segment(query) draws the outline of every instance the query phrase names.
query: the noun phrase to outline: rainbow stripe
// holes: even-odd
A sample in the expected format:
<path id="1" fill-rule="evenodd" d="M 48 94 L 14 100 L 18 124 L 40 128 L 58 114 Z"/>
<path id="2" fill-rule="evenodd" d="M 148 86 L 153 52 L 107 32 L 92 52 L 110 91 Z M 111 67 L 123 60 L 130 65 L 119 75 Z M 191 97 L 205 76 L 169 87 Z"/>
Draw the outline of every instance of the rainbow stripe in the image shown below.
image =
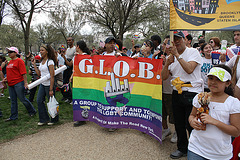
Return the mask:
<path id="1" fill-rule="evenodd" d="M 117 44 L 115 44 L 115 49 L 118 50 L 119 50 L 119 45 Z"/>
<path id="2" fill-rule="evenodd" d="M 136 39 L 141 37 L 138 35 L 133 35 L 133 38 L 137 38 Z"/>

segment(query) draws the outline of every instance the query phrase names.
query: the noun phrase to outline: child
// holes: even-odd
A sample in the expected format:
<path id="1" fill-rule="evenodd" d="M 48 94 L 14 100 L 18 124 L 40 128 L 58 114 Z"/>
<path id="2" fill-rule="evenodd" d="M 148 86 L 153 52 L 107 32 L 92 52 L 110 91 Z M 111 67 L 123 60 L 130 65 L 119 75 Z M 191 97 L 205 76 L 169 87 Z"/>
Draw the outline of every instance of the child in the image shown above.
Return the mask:
<path id="1" fill-rule="evenodd" d="M 197 117 L 197 109 L 201 107 L 198 100 L 198 95 L 194 97 L 193 102 L 193 108 L 191 113 L 189 117 L 189 121 L 190 125 L 194 128 L 190 136 L 188 148 L 188 160 L 198 160 L 203 159 L 220 160 L 226 160 L 232 158 L 232 151 L 231 136 L 236 137 L 240 135 L 240 104 L 239 100 L 229 95 L 233 94 L 231 87 L 231 69 L 224 65 L 218 65 L 213 67 L 208 74 L 208 86 L 210 90 L 209 96 L 211 97 L 208 105 L 209 109 L 209 114 L 205 113 L 201 113 L 200 116 L 201 122 Z"/>
<path id="2" fill-rule="evenodd" d="M 39 77 L 36 72 L 33 65 L 32 63 L 29 69 L 29 75 L 30 75 L 32 76 L 31 81 L 31 83 L 37 80 L 38 78 L 39 80 Z M 32 102 L 33 102 L 34 98 L 37 88 L 37 86 L 35 87 L 30 90 L 29 101 Z M 41 58 L 39 55 L 37 55 L 33 58 L 35 59 L 37 68 L 38 68 L 40 64 Z"/>

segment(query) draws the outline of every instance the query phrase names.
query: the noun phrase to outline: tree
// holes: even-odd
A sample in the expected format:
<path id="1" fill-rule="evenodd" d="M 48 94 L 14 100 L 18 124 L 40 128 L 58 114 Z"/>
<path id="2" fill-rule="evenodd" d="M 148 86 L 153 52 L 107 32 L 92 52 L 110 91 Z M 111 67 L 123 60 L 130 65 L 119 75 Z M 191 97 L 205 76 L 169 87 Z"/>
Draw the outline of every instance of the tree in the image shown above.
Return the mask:
<path id="1" fill-rule="evenodd" d="M 0 45 L 3 49 L 4 48 L 12 46 L 15 46 L 19 48 L 20 50 L 24 48 L 23 43 L 23 33 L 14 25 L 7 25 L 3 24 L 2 26 L 1 24 L 0 31 Z"/>
<path id="2" fill-rule="evenodd" d="M 29 42 L 30 28 L 32 19 L 34 12 L 40 11 L 40 10 L 47 6 L 46 5 L 52 0 L 6 0 L 6 2 L 13 10 L 14 15 L 15 15 L 17 20 L 19 20 L 21 26 L 24 34 L 24 41 L 25 49 L 25 53 L 27 53 L 29 52 Z M 27 63 L 27 59 L 26 58 L 25 63 Z M 26 57 L 27 54 L 25 54 Z"/>
<path id="3" fill-rule="evenodd" d="M 165 3 L 162 3 L 157 5 L 155 4 L 150 4 L 148 8 L 147 9 L 149 13 L 153 11 L 154 11 L 154 16 L 152 17 L 150 17 L 149 21 L 141 23 L 136 29 L 135 32 L 138 32 L 142 34 L 145 38 L 150 39 L 151 36 L 156 34 L 163 38 L 167 35 L 169 35 L 169 24 L 169 4 L 168 0 L 166 1 L 161 1 Z"/>
<path id="4" fill-rule="evenodd" d="M 61 33 L 65 40 L 66 42 L 68 37 L 73 37 L 81 32 L 79 32 L 84 23 L 83 20 L 83 16 L 82 16 L 77 13 L 75 8 L 73 8 L 74 5 L 69 1 L 67 1 L 63 4 L 60 3 L 54 10 L 50 12 L 50 19 L 57 31 Z"/>
<path id="5" fill-rule="evenodd" d="M 1 4 L 0 9 L 0 26 L 1 26 L 3 19 L 6 15 L 5 11 L 5 7 L 6 1 L 4 0 L 0 0 L 0 6 Z"/>
<path id="6" fill-rule="evenodd" d="M 226 40 L 231 43 L 234 43 L 234 39 L 233 32 L 231 31 L 210 31 L 212 32 L 207 32 L 206 35 L 205 39 L 207 43 L 208 41 L 211 37 L 217 37 L 221 40 Z"/>
<path id="7" fill-rule="evenodd" d="M 101 28 L 104 32 L 109 33 L 109 30 L 113 36 L 118 39 L 123 40 L 123 34 L 127 32 L 132 31 L 138 26 L 145 23 L 153 20 L 152 17 L 156 17 L 156 10 L 151 10 L 151 7 L 161 5 L 166 1 L 156 0 L 91 0 L 85 1 L 87 0 L 81 0 L 81 4 L 79 7 L 79 11 L 80 15 L 85 15 L 87 19 L 99 28 Z"/>
<path id="8" fill-rule="evenodd" d="M 54 25 L 50 24 L 39 24 L 36 28 L 38 39 L 38 46 L 40 47 L 41 44 L 50 44 L 55 46 L 55 48 L 59 46 L 56 45 L 61 44 L 65 42 L 65 40 L 60 32 L 56 29 Z"/>

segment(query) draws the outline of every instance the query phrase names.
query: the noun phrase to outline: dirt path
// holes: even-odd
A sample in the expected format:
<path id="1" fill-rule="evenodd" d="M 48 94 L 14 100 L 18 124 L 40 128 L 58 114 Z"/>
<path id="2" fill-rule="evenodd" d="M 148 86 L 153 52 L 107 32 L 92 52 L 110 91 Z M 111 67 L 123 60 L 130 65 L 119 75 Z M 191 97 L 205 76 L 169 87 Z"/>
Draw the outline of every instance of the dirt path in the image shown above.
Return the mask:
<path id="1" fill-rule="evenodd" d="M 20 138 L 0 145 L 0 160 L 49 160 L 47 159 L 56 160 L 168 160 L 170 153 L 176 149 L 176 144 L 169 143 L 171 136 L 167 137 L 165 141 L 161 145 L 158 141 L 151 137 L 138 131 L 131 129 L 119 129 L 114 132 L 108 132 L 108 130 L 99 126 L 89 121 L 86 125 L 78 127 L 73 127 L 73 123 L 69 123 L 44 130 L 38 133 Z M 186 158 L 182 158 L 181 160 L 186 160 Z"/>

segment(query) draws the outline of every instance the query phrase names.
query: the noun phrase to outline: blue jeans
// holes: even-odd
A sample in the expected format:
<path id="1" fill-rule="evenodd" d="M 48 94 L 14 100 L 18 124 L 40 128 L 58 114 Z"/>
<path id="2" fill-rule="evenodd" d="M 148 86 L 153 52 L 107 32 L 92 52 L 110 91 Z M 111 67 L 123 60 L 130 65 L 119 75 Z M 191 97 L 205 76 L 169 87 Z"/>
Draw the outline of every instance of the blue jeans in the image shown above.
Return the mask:
<path id="1" fill-rule="evenodd" d="M 24 85 L 24 81 L 23 81 L 21 82 L 20 82 L 12 86 L 9 86 L 9 93 L 11 101 L 11 114 L 10 119 L 14 119 L 12 120 L 18 119 L 18 107 L 17 98 L 19 98 L 22 103 L 23 103 L 27 110 L 30 116 L 31 115 L 36 113 L 36 111 L 32 104 L 25 96 L 24 92 L 25 90 Z"/>
<path id="2" fill-rule="evenodd" d="M 37 97 L 38 110 L 39 116 L 39 121 L 42 123 L 47 123 L 50 119 L 48 115 L 47 106 L 46 108 L 45 101 L 45 97 L 47 96 L 49 102 L 50 95 L 49 97 L 49 90 L 50 86 L 45 86 L 41 84 L 40 84 Z M 59 118 L 58 114 L 55 118 L 51 118 L 51 122 L 58 122 Z M 53 90 L 54 92 L 54 89 Z"/>
<path id="3" fill-rule="evenodd" d="M 209 160 L 199 155 L 194 153 L 195 152 L 191 152 L 189 149 L 187 155 L 187 160 Z"/>

